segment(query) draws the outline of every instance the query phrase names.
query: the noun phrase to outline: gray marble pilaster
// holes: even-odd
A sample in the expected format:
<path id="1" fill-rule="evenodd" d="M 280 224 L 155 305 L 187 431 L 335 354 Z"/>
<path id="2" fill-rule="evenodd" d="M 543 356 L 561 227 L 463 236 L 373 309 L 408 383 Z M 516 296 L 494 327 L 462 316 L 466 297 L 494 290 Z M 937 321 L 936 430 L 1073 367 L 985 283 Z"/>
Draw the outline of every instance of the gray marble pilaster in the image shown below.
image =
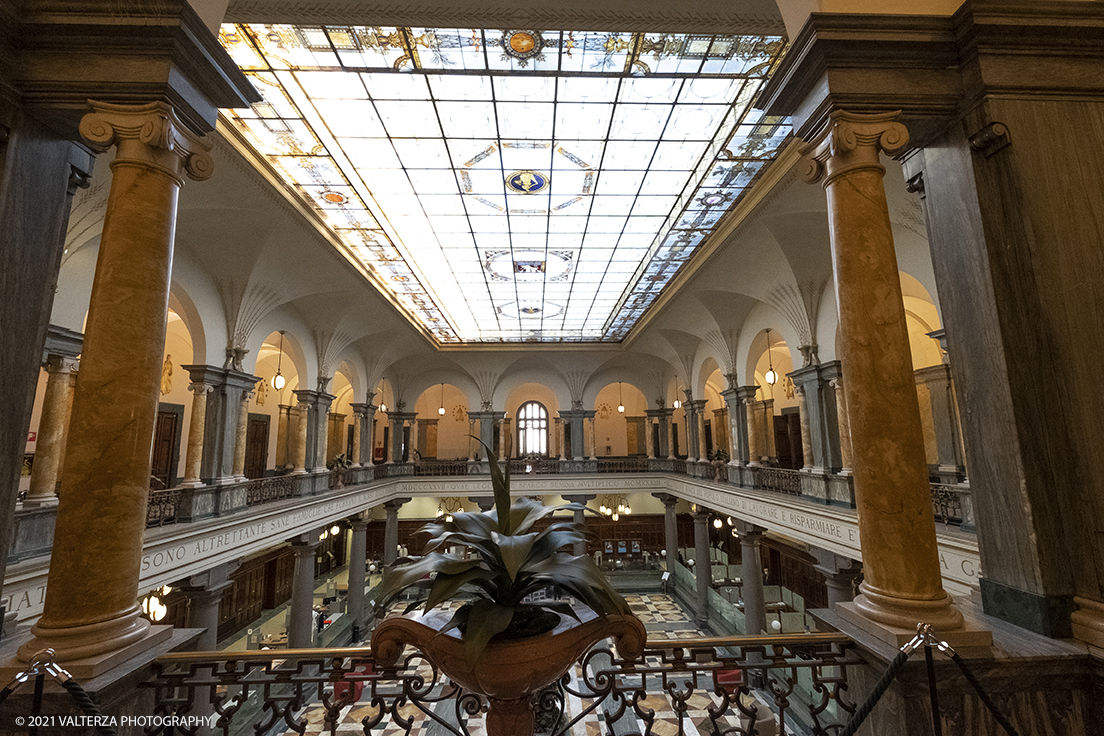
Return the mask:
<path id="1" fill-rule="evenodd" d="M 293 541 L 292 546 L 294 553 L 294 567 L 288 625 L 288 649 L 313 647 L 313 604 L 315 569 L 315 556 L 319 541 L 319 533 L 314 532 L 301 535 Z"/>
<path id="2" fill-rule="evenodd" d="M 711 586 L 711 567 L 709 553 L 709 533 L 708 529 L 709 511 L 700 505 L 694 515 L 695 561 L 696 602 L 697 608 L 695 619 L 699 629 L 706 630 L 708 626 L 708 593 Z"/>
<path id="3" fill-rule="evenodd" d="M 763 576 L 763 568 L 760 549 L 760 541 L 764 530 L 747 522 L 737 521 L 736 527 L 740 536 L 742 559 L 742 596 L 744 604 L 745 635 L 758 635 L 766 630 L 766 615 Z"/>

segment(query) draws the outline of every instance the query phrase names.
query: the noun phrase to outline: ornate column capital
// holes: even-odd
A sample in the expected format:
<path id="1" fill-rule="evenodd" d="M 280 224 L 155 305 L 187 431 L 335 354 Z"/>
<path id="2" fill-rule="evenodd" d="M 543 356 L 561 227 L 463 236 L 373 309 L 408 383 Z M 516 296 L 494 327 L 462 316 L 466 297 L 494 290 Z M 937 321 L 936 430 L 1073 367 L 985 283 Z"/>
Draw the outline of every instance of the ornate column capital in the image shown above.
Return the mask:
<path id="1" fill-rule="evenodd" d="M 183 184 L 183 176 L 199 181 L 207 179 L 213 174 L 213 161 L 209 153 L 212 144 L 190 131 L 178 118 L 170 105 L 163 102 L 154 102 L 141 105 L 120 105 L 94 101 L 88 101 L 94 111 L 82 117 L 79 130 L 84 141 L 97 152 L 103 152 L 114 146 L 118 146 L 118 154 L 111 166 L 130 164 L 159 170 Z"/>
<path id="2" fill-rule="evenodd" d="M 838 110 L 831 113 L 828 123 L 801 151 L 806 158 L 802 176 L 807 182 L 812 183 L 822 180 L 825 186 L 836 177 L 852 171 L 872 168 L 884 173 L 879 157 L 880 152 L 892 154 L 907 146 L 909 136 L 906 127 L 899 121 L 900 111 L 876 114 L 861 114 Z"/>
<path id="3" fill-rule="evenodd" d="M 215 386 L 201 381 L 193 381 L 188 386 L 188 390 L 198 395 L 204 395 L 211 392 Z"/>

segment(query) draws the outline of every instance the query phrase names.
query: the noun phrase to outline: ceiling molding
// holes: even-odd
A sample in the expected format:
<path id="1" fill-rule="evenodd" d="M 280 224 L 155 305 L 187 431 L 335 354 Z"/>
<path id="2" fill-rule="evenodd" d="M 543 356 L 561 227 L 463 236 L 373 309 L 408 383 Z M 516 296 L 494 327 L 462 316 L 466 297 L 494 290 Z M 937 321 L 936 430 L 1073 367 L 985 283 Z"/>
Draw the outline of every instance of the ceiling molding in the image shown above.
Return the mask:
<path id="1" fill-rule="evenodd" d="M 321 2 L 317 0 L 231 0 L 224 21 L 237 23 L 340 24 L 379 26 L 411 26 L 477 28 L 537 28 L 543 30 L 632 31 L 785 35 L 785 26 L 774 2 L 759 0 L 741 3 L 742 10 L 735 10 L 732 2 L 685 2 L 674 4 L 620 0 L 597 7 L 591 3 L 554 1 L 530 4 L 490 4 L 471 1 L 404 3 Z"/>

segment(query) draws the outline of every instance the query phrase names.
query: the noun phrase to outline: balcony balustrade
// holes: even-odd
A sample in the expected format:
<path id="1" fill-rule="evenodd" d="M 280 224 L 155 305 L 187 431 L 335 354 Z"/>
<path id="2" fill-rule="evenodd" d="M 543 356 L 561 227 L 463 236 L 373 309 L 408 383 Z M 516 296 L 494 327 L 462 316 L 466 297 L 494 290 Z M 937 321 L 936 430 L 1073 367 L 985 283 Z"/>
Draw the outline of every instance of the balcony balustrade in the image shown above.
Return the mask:
<path id="1" fill-rule="evenodd" d="M 565 676 L 545 690 L 534 703 L 538 723 L 551 724 L 549 734 L 588 733 L 601 714 L 609 733 L 652 733 L 658 721 L 667 721 L 662 732 L 697 733 L 699 728 L 716 733 L 810 733 L 817 736 L 835 733 L 849 720 L 862 694 L 848 691 L 848 669 L 864 664 L 854 643 L 847 636 L 831 633 L 648 641 L 640 658 L 623 659 L 607 639 L 587 652 Z M 486 698 L 451 683 L 423 653 L 409 646 L 395 668 L 378 667 L 369 648 L 180 653 L 161 656 L 155 664 L 156 675 L 143 686 L 154 689 L 157 716 L 215 715 L 215 731 L 228 735 L 264 733 L 275 726 L 303 732 L 307 705 L 321 703 L 324 733 L 336 734 L 345 707 L 356 703 L 363 733 L 392 724 L 408 730 L 419 721 L 441 727 L 439 732 L 468 736 L 485 710 Z M 705 710 L 709 723 L 697 724 L 690 719 Z"/>

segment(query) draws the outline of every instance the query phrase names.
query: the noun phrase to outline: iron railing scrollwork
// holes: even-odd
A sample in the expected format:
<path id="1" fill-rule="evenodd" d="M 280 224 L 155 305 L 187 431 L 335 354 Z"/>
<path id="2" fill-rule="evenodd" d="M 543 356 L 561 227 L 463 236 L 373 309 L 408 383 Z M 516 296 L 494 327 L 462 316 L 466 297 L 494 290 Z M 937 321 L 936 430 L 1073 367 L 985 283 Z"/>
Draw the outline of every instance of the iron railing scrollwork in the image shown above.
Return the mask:
<path id="1" fill-rule="evenodd" d="M 150 491 L 147 504 L 147 528 L 157 527 L 176 522 L 177 512 L 180 499 L 180 488 L 173 488 L 164 490 Z"/>
<path id="2" fill-rule="evenodd" d="M 621 473 L 648 472 L 648 462 L 646 457 L 635 458 L 634 456 L 627 458 L 599 458 L 597 464 L 597 473 Z"/>
<path id="3" fill-rule="evenodd" d="M 575 726 L 602 713 L 607 725 L 623 721 L 612 733 L 698 732 L 689 712 L 701 709 L 705 697 L 711 733 L 747 735 L 766 727 L 766 719 L 773 720 L 776 733 L 810 732 L 816 736 L 832 736 L 855 713 L 855 705 L 846 698 L 849 667 L 864 664 L 852 640 L 841 634 L 791 635 L 648 641 L 641 659 L 623 659 L 607 644 L 591 649 L 568 674 L 541 694 L 536 707 L 551 717 L 556 736 L 572 734 Z M 470 736 L 468 720 L 486 710 L 484 699 L 453 684 L 420 652 L 411 648 L 395 668 L 377 668 L 368 648 L 167 654 L 157 659 L 155 677 L 144 685 L 154 689 L 157 716 L 213 714 L 214 731 L 228 736 L 250 721 L 256 733 L 264 733 L 281 722 L 286 730 L 303 733 L 307 725 L 303 709 L 312 702 L 322 706 L 325 733 L 336 734 L 345 707 L 357 702 L 365 735 L 386 721 L 409 731 L 418 720 L 430 721 L 456 736 Z M 656 712 L 657 698 L 665 699 L 668 706 Z M 146 735 L 165 733 L 163 729 L 149 728 Z"/>
<path id="4" fill-rule="evenodd" d="M 797 496 L 801 495 L 801 473 L 797 470 L 763 467 L 756 470 L 758 486 L 763 489 Z"/>
<path id="5" fill-rule="evenodd" d="M 956 485 L 936 483 L 931 483 L 930 488 L 933 511 L 936 521 L 946 526 L 971 527 L 973 522 L 970 503 L 970 491 L 969 486 L 962 484 Z"/>
<path id="6" fill-rule="evenodd" d="M 273 476 L 251 480 L 247 488 L 246 497 L 247 508 L 271 503 L 293 497 L 294 493 L 294 479 L 290 476 Z"/>
<path id="7" fill-rule="evenodd" d="M 435 461 L 420 461 L 414 464 L 414 476 L 440 477 L 463 476 L 468 475 L 468 467 L 469 463 L 465 460 L 439 460 Z"/>
<path id="8" fill-rule="evenodd" d="M 510 473 L 516 475 L 539 474 L 558 474 L 560 470 L 558 458 L 534 455 L 510 459 Z"/>

